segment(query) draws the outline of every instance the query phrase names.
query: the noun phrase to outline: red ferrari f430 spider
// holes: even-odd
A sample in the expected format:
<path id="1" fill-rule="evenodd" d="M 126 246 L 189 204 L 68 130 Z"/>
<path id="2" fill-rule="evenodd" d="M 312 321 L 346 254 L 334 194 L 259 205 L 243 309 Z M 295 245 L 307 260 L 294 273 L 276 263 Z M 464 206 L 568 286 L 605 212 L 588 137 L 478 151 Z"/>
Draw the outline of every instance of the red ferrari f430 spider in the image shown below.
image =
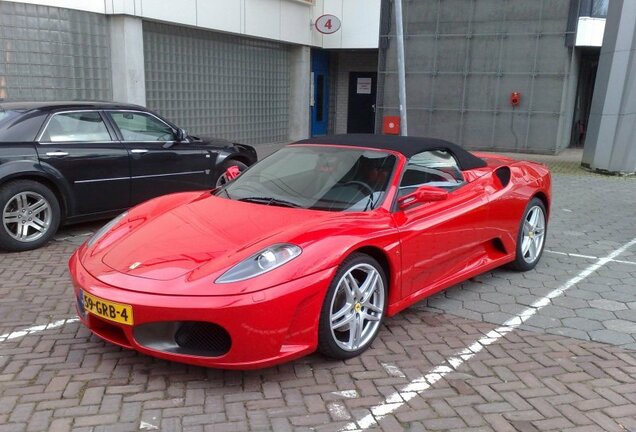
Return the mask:
<path id="1" fill-rule="evenodd" d="M 216 190 L 170 194 L 138 205 L 107 224 L 71 256 L 70 267 L 80 320 L 94 333 L 109 342 L 161 358 L 210 367 L 247 369 L 270 366 L 318 351 L 326 356 L 341 359 L 357 356 L 369 347 L 380 330 L 383 319 L 440 290 L 505 264 L 523 272 L 534 268 L 542 254 L 550 206 L 551 176 L 545 165 L 467 151 L 458 146 L 438 139 L 342 134 L 291 143 Z"/>

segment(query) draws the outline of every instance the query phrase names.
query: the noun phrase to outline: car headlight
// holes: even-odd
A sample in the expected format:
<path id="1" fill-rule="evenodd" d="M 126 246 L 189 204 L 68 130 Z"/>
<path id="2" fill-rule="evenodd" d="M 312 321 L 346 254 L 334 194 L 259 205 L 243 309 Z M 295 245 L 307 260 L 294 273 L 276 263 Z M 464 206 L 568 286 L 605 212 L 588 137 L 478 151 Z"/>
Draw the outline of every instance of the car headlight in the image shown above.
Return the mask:
<path id="1" fill-rule="evenodd" d="M 275 244 L 244 260 L 227 271 L 216 280 L 215 283 L 229 283 L 249 279 L 265 273 L 281 266 L 300 255 L 302 251 L 301 247 L 291 244 Z"/>
<path id="2" fill-rule="evenodd" d="M 109 222 L 97 231 L 90 239 L 87 244 L 88 248 L 92 246 L 110 230 L 118 223 L 123 219 L 128 216 L 128 212 L 124 212 Z"/>

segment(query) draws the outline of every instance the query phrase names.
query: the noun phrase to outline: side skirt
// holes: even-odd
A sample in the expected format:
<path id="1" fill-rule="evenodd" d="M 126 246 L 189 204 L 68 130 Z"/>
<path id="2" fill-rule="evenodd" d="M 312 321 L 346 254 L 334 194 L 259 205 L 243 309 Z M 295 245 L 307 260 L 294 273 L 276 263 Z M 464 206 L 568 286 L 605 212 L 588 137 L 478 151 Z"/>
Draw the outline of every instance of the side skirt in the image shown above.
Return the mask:
<path id="1" fill-rule="evenodd" d="M 514 253 L 508 255 L 502 256 L 496 259 L 490 260 L 484 264 L 476 267 L 469 266 L 463 271 L 453 274 L 419 290 L 395 303 L 389 305 L 387 312 L 387 316 L 392 316 L 396 314 L 421 300 L 434 294 L 440 291 L 478 275 L 494 269 L 508 263 L 514 261 Z"/>

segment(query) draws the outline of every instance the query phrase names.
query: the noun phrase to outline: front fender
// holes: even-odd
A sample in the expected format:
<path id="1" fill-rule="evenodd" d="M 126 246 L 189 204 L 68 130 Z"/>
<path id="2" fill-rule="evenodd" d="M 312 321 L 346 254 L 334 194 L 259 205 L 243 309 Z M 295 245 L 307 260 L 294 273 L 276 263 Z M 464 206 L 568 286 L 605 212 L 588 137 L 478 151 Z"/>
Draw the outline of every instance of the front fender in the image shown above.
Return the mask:
<path id="1" fill-rule="evenodd" d="M 227 160 L 237 160 L 242 162 L 249 166 L 250 166 L 257 162 L 257 154 L 255 149 L 248 145 L 234 143 L 232 146 L 228 146 L 220 150 L 219 151 L 214 162 L 215 166 L 214 165 L 215 178 L 223 174 L 223 163 Z"/>

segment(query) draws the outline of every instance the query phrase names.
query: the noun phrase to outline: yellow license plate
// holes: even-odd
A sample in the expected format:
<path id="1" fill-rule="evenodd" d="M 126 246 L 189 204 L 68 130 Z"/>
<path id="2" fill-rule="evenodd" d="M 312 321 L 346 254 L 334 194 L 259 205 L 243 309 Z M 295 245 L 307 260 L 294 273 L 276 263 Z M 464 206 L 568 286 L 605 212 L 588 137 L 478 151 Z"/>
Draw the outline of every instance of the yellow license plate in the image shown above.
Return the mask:
<path id="1" fill-rule="evenodd" d="M 84 292 L 82 292 L 84 307 L 86 311 L 104 319 L 123 324 L 129 325 L 133 325 L 133 312 L 132 307 L 133 306 L 114 302 L 103 299 Z"/>

